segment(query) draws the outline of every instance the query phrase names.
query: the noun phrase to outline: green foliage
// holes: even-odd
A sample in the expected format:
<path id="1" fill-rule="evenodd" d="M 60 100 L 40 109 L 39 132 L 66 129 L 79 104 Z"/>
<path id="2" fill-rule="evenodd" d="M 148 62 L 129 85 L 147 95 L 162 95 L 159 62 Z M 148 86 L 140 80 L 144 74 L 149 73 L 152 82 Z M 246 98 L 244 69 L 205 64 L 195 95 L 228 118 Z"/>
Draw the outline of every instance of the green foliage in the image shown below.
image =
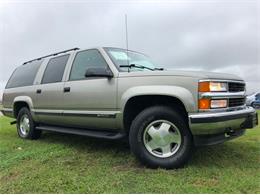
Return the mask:
<path id="1" fill-rule="evenodd" d="M 143 167 L 131 154 L 129 149 L 125 143 L 112 141 L 93 139 L 79 136 L 51 133 L 44 133 L 41 139 L 35 141 L 18 139 L 15 127 L 8 124 L 12 120 L 5 117 L 0 117 L 0 193 L 260 193 L 260 127 L 253 129 L 247 131 L 246 135 L 237 139 L 219 145 L 197 149 L 191 160 L 184 168 L 176 170 L 166 170 L 160 169 L 154 170 Z"/>

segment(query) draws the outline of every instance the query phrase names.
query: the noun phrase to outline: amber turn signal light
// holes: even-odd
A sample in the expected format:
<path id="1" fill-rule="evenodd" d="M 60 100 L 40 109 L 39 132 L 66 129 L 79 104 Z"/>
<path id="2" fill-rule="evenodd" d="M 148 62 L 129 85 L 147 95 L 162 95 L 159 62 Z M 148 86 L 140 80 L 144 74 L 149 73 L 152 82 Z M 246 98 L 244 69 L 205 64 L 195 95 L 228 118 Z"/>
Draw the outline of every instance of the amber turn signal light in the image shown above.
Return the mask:
<path id="1" fill-rule="evenodd" d="M 199 109 L 210 109 L 210 99 L 199 99 Z"/>
<path id="2" fill-rule="evenodd" d="M 210 82 L 206 82 L 208 81 L 204 82 L 199 82 L 199 92 L 209 92 L 210 90 Z"/>

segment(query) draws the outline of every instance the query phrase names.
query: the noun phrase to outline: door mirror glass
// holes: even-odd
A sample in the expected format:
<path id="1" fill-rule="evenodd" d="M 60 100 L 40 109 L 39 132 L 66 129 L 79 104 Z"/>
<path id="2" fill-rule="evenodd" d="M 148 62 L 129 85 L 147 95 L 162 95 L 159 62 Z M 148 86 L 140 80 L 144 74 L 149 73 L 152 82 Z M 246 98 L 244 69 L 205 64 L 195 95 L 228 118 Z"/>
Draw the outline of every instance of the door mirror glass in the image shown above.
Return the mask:
<path id="1" fill-rule="evenodd" d="M 106 77 L 110 78 L 114 76 L 113 75 L 111 71 L 103 68 L 88 68 L 85 73 L 85 77 Z"/>

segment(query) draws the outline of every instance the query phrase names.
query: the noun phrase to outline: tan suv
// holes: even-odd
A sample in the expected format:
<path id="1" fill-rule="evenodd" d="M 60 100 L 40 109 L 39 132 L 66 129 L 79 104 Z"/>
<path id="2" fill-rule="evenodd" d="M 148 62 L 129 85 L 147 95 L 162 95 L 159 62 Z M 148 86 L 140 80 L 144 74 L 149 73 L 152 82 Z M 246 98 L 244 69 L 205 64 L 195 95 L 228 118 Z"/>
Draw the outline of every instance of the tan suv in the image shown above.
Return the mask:
<path id="1" fill-rule="evenodd" d="M 76 48 L 49 55 L 26 62 L 15 70 L 8 82 L 3 95 L 4 115 L 15 118 L 17 125 L 18 136 L 28 139 L 38 139 L 43 131 L 52 131 L 89 136 L 100 138 L 113 139 L 129 138 L 130 148 L 139 160 L 150 167 L 176 168 L 182 166 L 190 157 L 194 146 L 217 144 L 244 134 L 245 129 L 252 128 L 257 124 L 257 115 L 254 109 L 245 105 L 245 83 L 241 78 L 234 75 L 204 72 L 170 71 L 157 68 L 147 56 L 141 53 L 123 49 L 106 47 L 81 50 Z"/>

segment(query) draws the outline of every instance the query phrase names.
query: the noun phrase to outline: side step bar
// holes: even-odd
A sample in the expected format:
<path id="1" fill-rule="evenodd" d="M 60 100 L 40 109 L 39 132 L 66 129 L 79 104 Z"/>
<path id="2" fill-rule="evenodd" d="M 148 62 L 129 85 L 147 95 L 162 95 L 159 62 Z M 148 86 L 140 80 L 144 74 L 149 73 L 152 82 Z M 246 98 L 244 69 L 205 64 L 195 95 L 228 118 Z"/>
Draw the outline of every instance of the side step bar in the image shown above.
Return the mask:
<path id="1" fill-rule="evenodd" d="M 48 131 L 58 132 L 62 133 L 79 135 L 91 137 L 106 139 L 115 140 L 124 138 L 126 135 L 126 134 L 118 132 L 112 132 L 97 130 L 89 130 L 77 128 L 59 127 L 53 126 L 41 125 L 36 127 L 37 130 L 41 130 Z"/>

